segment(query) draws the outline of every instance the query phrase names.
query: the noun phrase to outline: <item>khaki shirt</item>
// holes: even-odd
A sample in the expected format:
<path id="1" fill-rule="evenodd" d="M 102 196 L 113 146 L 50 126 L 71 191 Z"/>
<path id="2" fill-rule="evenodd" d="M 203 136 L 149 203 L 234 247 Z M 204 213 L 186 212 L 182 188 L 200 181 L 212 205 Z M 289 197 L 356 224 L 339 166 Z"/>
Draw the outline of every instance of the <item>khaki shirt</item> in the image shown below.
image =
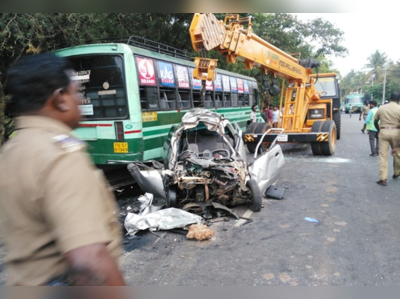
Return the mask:
<path id="1" fill-rule="evenodd" d="M 400 126 L 400 105 L 395 102 L 389 102 L 389 103 L 380 107 L 375 115 L 375 120 L 380 120 L 380 127 L 395 127 Z"/>
<path id="2" fill-rule="evenodd" d="M 102 243 L 106 244 L 113 257 L 118 261 L 121 253 L 121 228 L 118 222 L 118 209 L 114 197 L 102 172 L 94 167 L 85 150 L 85 144 L 71 136 L 69 127 L 60 122 L 45 117 L 33 116 L 25 116 L 16 119 L 17 135 L 5 143 L 0 152 L 0 228 L 6 250 L 5 261 L 9 278 L 8 284 L 41 285 L 62 274 L 68 269 L 62 254 L 84 246 Z"/>
<path id="3" fill-rule="evenodd" d="M 366 119 L 370 110 L 370 108 L 366 105 L 365 104 L 362 108 L 360 117 L 361 119 L 361 115 L 365 121 L 365 119 Z"/>

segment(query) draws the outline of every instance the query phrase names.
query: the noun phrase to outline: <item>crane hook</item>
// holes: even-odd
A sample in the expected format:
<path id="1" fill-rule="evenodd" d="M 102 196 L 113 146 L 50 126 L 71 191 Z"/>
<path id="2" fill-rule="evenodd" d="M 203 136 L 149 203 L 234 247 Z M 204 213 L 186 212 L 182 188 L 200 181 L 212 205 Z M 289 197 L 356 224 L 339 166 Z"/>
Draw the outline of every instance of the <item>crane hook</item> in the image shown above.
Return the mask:
<path id="1" fill-rule="evenodd" d="M 276 78 L 272 75 L 274 74 L 270 74 L 271 82 L 270 84 L 265 77 L 265 73 L 266 72 L 262 71 L 262 78 L 263 82 L 262 83 L 264 86 L 266 90 L 271 96 L 275 96 L 279 94 L 280 93 L 280 89 L 279 86 L 276 85 Z"/>

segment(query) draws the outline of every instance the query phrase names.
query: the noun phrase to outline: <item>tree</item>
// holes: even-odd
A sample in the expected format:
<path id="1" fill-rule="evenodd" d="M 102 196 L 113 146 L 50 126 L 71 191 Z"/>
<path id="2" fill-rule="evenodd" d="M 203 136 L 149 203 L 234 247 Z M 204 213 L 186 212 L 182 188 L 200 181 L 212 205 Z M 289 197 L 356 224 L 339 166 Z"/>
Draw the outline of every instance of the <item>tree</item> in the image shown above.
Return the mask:
<path id="1" fill-rule="evenodd" d="M 24 55 L 30 55 L 81 44 L 100 42 L 111 39 L 122 40 L 127 41 L 126 37 L 133 35 L 142 37 L 184 50 L 194 53 L 188 31 L 193 15 L 188 13 L 0 13 L 0 82 L 4 84 L 6 71 L 12 63 Z M 300 22 L 290 14 L 278 13 L 271 14 L 257 13 L 252 15 L 253 21 L 253 31 L 262 38 L 279 48 L 288 53 L 301 53 L 301 58 L 323 58 L 325 54 L 335 53 L 342 56 L 346 53 L 346 49 L 340 46 L 342 33 L 331 24 L 322 20 L 305 23 Z M 254 77 L 261 82 L 261 74 L 259 70 L 246 70 L 242 64 L 228 65 L 225 60 L 219 54 L 214 52 L 211 56 L 219 59 L 219 67 Z M 5 100 L 0 83 L 0 144 L 3 139 L 6 116 L 2 116 L 5 104 Z M 225 14 L 216 14 L 218 19 L 224 19 Z M 251 16 L 247 13 L 240 13 L 241 17 Z M 324 69 L 328 69 L 330 65 L 326 64 Z M 313 47 L 307 40 L 314 42 Z"/>
<path id="2" fill-rule="evenodd" d="M 383 79 L 382 74 L 383 76 L 383 70 L 385 66 L 389 61 L 388 62 L 387 54 L 379 52 L 377 49 L 376 52 L 375 52 L 368 57 L 368 63 L 364 66 L 369 69 L 371 70 L 367 73 L 371 76 L 374 76 L 374 81 L 375 79 L 378 83 L 379 82 Z"/>

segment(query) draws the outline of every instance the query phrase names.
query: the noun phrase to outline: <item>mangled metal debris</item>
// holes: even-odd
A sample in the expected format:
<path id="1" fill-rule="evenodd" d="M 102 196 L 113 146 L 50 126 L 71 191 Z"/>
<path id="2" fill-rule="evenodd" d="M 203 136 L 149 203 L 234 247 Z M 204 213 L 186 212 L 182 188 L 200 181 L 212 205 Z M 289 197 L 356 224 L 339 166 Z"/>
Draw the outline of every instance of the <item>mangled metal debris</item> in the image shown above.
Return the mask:
<path id="1" fill-rule="evenodd" d="M 160 230 L 169 230 L 177 228 L 183 228 L 193 224 L 203 224 L 203 218 L 197 215 L 175 208 L 161 209 L 161 207 L 156 207 L 152 205 L 153 195 L 148 193 L 144 194 L 146 195 L 140 197 L 138 201 L 141 201 L 141 211 L 138 213 L 128 213 L 125 219 L 124 225 L 129 235 L 133 235 L 140 231 L 147 230 L 155 231 Z"/>
<path id="2" fill-rule="evenodd" d="M 253 161 L 249 166 L 246 159 L 246 150 L 242 138 L 242 131 L 236 123 L 224 118 L 219 114 L 205 109 L 197 108 L 191 110 L 184 115 L 181 123 L 177 126 L 172 127 L 164 147 L 164 168 L 155 170 L 142 169 L 133 163 L 129 164 L 128 169 L 136 181 L 140 182 L 140 186 L 144 192 L 155 193 L 159 196 L 165 196 L 166 208 L 174 207 L 181 208 L 191 204 L 200 204 L 204 203 L 208 205 L 214 203 L 229 207 L 241 204 L 249 204 L 251 209 L 256 212 L 260 211 L 262 204 L 261 197 L 265 192 L 277 179 L 285 163 L 282 151 L 279 145 L 273 143 L 267 152 L 262 153 L 257 159 L 257 150 Z"/>

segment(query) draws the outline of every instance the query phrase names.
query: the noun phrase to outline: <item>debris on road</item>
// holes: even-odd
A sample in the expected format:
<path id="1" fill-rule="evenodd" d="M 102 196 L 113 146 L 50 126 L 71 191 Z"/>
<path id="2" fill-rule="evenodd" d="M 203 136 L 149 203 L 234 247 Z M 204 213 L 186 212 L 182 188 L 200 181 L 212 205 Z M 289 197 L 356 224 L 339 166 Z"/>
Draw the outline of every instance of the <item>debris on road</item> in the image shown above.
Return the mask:
<path id="1" fill-rule="evenodd" d="M 187 236 L 188 239 L 194 239 L 199 241 L 208 240 L 212 238 L 214 234 L 214 232 L 207 227 L 207 226 L 203 224 L 198 224 L 200 225 L 191 225 L 189 228 L 189 230 Z"/>
<path id="2" fill-rule="evenodd" d="M 317 219 L 308 217 L 305 217 L 304 219 L 309 222 L 315 223 L 319 223 L 319 221 Z"/>
<path id="3" fill-rule="evenodd" d="M 275 199 L 279 200 L 282 199 L 284 194 L 285 188 L 274 185 L 272 185 L 266 190 L 265 195 L 267 198 L 271 199 Z"/>
<path id="4" fill-rule="evenodd" d="M 129 235 L 133 235 L 142 230 L 148 230 L 152 231 L 163 230 L 167 230 L 179 228 L 183 228 L 189 225 L 194 224 L 200 224 L 203 222 L 203 218 L 201 217 L 176 208 L 166 208 L 168 209 L 159 210 L 155 212 L 152 212 L 141 214 L 128 213 L 124 223 L 126 229 Z"/>

